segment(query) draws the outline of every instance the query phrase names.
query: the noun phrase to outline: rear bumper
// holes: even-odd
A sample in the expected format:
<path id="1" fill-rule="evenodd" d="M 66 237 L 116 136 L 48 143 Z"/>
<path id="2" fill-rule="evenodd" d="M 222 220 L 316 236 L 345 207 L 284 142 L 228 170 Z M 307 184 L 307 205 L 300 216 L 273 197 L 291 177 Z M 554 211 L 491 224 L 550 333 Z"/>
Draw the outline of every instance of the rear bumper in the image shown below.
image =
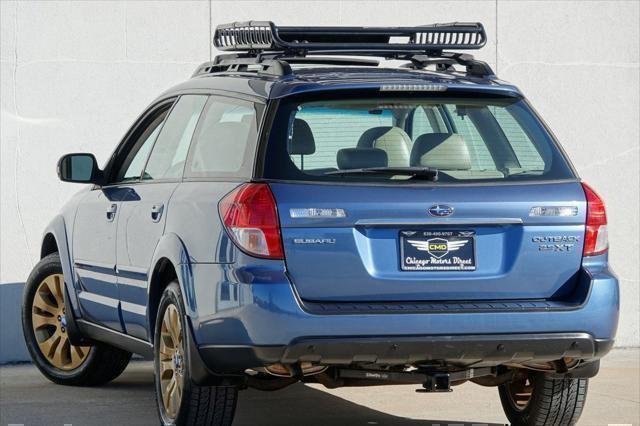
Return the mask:
<path id="1" fill-rule="evenodd" d="M 302 339 L 286 346 L 220 346 L 212 345 L 200 347 L 199 352 L 205 364 L 219 373 L 225 373 L 241 371 L 249 366 L 264 366 L 276 363 L 293 363 L 306 361 L 329 365 L 349 365 L 355 363 L 366 363 L 386 365 L 402 365 L 433 360 L 440 360 L 456 365 L 472 365 L 478 367 L 530 361 L 551 361 L 566 357 L 590 360 L 598 359 L 609 352 L 613 344 L 613 340 L 598 340 L 585 333 L 555 333 L 550 334 L 492 335 L 430 336 L 407 338 L 380 338 Z"/>
<path id="2" fill-rule="evenodd" d="M 619 299 L 618 280 L 603 264 L 584 265 L 575 294 L 559 304 L 499 308 L 432 310 L 382 313 L 377 311 L 322 314 L 308 309 L 297 297 L 283 270 L 282 264 L 272 261 L 257 261 L 253 259 L 250 266 L 202 264 L 193 264 L 193 300 L 187 300 L 187 306 L 198 306 L 189 315 L 193 330 L 194 345 L 207 368 L 213 372 L 225 373 L 280 362 L 311 361 L 333 364 L 348 364 L 354 362 L 370 362 L 384 364 L 402 364 L 431 359 L 448 361 L 460 365 L 495 365 L 512 362 L 556 360 L 565 356 L 590 360 L 600 359 L 612 346 L 618 322 Z"/>

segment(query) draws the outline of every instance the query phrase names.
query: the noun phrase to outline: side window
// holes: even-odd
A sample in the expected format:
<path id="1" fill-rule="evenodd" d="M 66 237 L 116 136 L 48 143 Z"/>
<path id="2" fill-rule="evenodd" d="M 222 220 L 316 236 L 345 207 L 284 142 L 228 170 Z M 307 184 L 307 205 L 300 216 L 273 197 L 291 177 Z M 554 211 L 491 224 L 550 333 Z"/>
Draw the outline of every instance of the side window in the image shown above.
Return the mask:
<path id="1" fill-rule="evenodd" d="M 209 100 L 194 135 L 185 170 L 185 177 L 196 177 L 229 176 L 237 173 L 251 162 L 246 153 L 250 141 L 257 139 L 257 120 L 256 107 L 252 102 L 213 95 Z"/>
<path id="2" fill-rule="evenodd" d="M 187 154 L 192 136 L 204 106 L 207 100 L 207 96 L 201 95 L 182 95 L 174 106 L 161 129 L 148 160 L 143 176 L 145 180 L 172 179 L 181 178 Z"/>
<path id="3" fill-rule="evenodd" d="M 132 145 L 121 166 L 115 176 L 114 182 L 125 182 L 139 179 L 143 170 L 147 159 L 153 145 L 159 133 L 170 107 L 166 106 L 155 118 L 151 118 L 151 123 L 141 125 L 143 128 Z"/>

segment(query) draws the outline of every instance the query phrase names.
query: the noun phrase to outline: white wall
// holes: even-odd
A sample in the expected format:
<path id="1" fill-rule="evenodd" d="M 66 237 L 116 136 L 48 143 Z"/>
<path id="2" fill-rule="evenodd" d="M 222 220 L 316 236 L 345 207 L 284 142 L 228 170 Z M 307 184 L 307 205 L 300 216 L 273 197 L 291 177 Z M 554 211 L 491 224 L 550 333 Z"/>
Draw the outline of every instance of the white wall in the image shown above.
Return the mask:
<path id="1" fill-rule="evenodd" d="M 617 343 L 621 346 L 639 346 L 639 138 L 639 3 L 635 1 L 593 1 L 515 2 L 491 1 L 335 1 L 313 2 L 298 1 L 108 2 L 55 2 L 1 1 L 1 242 L 0 284 L 23 283 L 38 257 L 40 235 L 47 222 L 78 187 L 57 181 L 54 165 L 61 154 L 74 151 L 93 151 L 103 163 L 137 114 L 162 90 L 188 78 L 198 64 L 210 59 L 212 30 L 219 23 L 236 20 L 267 19 L 286 25 L 412 25 L 435 22 L 480 21 L 485 24 L 490 41 L 477 56 L 491 63 L 503 79 L 516 83 L 524 91 L 556 133 L 583 178 L 599 191 L 607 201 L 610 225 L 611 261 L 622 283 L 622 313 Z M 2 314 L 2 328 L 6 334 L 9 320 Z"/>

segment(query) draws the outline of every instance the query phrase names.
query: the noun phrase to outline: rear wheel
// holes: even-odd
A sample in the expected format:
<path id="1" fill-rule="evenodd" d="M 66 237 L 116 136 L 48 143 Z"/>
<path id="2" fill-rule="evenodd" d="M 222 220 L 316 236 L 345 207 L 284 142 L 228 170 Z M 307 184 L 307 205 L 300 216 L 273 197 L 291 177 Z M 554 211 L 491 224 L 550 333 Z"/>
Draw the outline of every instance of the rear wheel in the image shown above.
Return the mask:
<path id="1" fill-rule="evenodd" d="M 499 391 L 501 402 L 506 415 L 510 422 L 514 425 L 524 425 L 528 426 L 552 424 L 558 426 L 575 424 L 581 415 L 585 402 L 588 384 L 588 379 L 573 379 L 569 378 L 557 379 L 550 378 L 543 373 L 524 370 L 518 370 L 514 376 L 513 380 L 500 386 Z"/>
<path id="2" fill-rule="evenodd" d="M 187 327 L 178 282 L 172 282 L 165 290 L 161 299 L 155 326 L 154 357 L 156 396 L 158 410 L 162 425 L 203 425 L 222 426 L 231 425 L 234 416 L 238 391 L 237 386 L 198 386 L 191 381 L 187 354 L 185 350 Z"/>
<path id="3" fill-rule="evenodd" d="M 103 344 L 98 344 L 91 346 L 77 346 L 71 344 L 67 332 L 67 318 L 71 313 L 65 303 L 64 290 L 64 278 L 59 256 L 56 252 L 43 258 L 36 266 L 30 275 L 25 285 L 22 310 L 22 325 L 26 344 L 34 364 L 48 379 L 58 384 L 87 386 L 103 384 L 117 378 L 126 367 L 131 357 L 131 353 Z"/>

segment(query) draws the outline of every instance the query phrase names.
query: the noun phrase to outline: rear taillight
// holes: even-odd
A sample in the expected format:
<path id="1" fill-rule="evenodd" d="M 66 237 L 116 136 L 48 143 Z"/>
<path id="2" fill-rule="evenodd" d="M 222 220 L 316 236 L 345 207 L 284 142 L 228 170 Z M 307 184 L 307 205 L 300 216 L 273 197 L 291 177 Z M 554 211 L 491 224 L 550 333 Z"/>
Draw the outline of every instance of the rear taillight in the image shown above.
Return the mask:
<path id="1" fill-rule="evenodd" d="M 586 196 L 587 204 L 587 213 L 585 237 L 583 255 L 588 256 L 600 255 L 608 251 L 608 246 L 607 220 L 604 202 L 596 192 L 591 187 L 584 183 L 582 185 Z"/>
<path id="2" fill-rule="evenodd" d="M 241 249 L 251 255 L 273 259 L 284 259 L 279 222 L 277 213 L 275 200 L 268 185 L 260 183 L 247 183 L 237 188 L 222 199 L 219 205 L 220 216 L 230 236 Z"/>

